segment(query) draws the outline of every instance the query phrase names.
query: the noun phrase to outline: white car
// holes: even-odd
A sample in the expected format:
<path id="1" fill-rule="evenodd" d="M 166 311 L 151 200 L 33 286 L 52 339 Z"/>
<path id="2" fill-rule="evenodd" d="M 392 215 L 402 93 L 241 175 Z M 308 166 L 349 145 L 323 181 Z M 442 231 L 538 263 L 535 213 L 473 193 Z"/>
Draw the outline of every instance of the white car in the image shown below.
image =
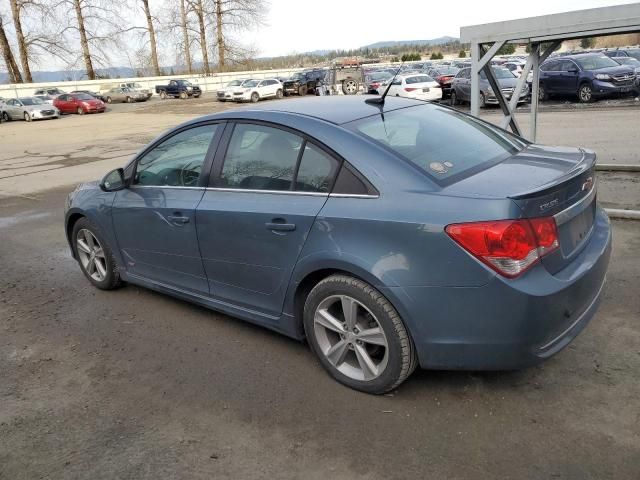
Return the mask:
<path id="1" fill-rule="evenodd" d="M 230 82 L 224 87 L 216 92 L 216 96 L 217 100 L 222 102 L 233 99 L 233 92 L 239 87 L 244 87 L 247 82 L 253 81 L 253 79 L 235 79 Z"/>
<path id="2" fill-rule="evenodd" d="M 232 99 L 238 102 L 244 102 L 249 101 L 255 103 L 264 98 L 277 98 L 279 99 L 283 97 L 283 86 L 279 80 L 271 78 L 272 79 L 264 79 L 260 80 L 254 79 L 234 88 Z"/>
<path id="3" fill-rule="evenodd" d="M 516 77 L 520 77 L 523 71 L 525 65 L 524 63 L 514 62 L 508 62 L 502 65 L 502 66 L 512 72 Z"/>
<path id="4" fill-rule="evenodd" d="M 392 83 L 388 93 L 389 96 L 397 96 L 427 101 L 442 100 L 442 90 L 439 84 L 431 77 L 425 74 L 414 74 L 410 75 L 397 76 Z M 387 88 L 382 86 L 378 90 L 381 94 Z"/>

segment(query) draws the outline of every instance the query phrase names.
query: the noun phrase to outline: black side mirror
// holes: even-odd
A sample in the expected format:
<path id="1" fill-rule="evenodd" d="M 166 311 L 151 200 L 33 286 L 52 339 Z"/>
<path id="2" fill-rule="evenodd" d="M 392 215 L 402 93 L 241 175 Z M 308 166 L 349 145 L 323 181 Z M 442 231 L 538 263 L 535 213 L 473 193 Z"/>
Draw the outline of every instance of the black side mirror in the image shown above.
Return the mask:
<path id="1" fill-rule="evenodd" d="M 112 192 L 120 190 L 126 188 L 126 182 L 124 176 L 124 172 L 123 168 L 118 168 L 107 173 L 103 178 L 100 184 L 101 189 L 106 192 Z"/>

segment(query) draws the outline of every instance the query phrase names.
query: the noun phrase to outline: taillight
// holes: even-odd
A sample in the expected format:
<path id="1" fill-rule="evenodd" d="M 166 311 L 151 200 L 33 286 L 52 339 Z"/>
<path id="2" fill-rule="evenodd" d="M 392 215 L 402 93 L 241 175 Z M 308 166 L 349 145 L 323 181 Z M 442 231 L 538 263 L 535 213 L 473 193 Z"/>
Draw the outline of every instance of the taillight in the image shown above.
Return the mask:
<path id="1" fill-rule="evenodd" d="M 375 89 L 379 88 L 380 84 L 381 83 L 372 83 L 371 86 L 371 88 Z"/>
<path id="2" fill-rule="evenodd" d="M 445 229 L 446 233 L 466 250 L 487 265 L 502 275 L 509 278 L 517 277 L 531 267 L 541 258 L 556 249 L 559 245 L 556 224 L 552 216 L 542 218 L 477 222 L 448 225 Z"/>
<path id="3" fill-rule="evenodd" d="M 405 87 L 404 91 L 410 92 L 418 89 L 419 88 L 413 87 Z"/>

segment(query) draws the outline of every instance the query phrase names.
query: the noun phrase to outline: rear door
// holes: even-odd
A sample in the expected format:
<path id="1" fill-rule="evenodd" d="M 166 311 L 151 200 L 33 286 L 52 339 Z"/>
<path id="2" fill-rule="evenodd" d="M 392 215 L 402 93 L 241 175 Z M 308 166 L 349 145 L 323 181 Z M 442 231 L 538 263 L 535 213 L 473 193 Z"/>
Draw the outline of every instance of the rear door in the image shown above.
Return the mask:
<path id="1" fill-rule="evenodd" d="M 559 76 L 560 78 L 558 86 L 558 92 L 561 93 L 572 94 L 577 92 L 578 88 L 579 68 L 573 61 L 566 59 L 561 61 L 559 69 L 560 69 Z"/>
<path id="2" fill-rule="evenodd" d="M 133 184 L 127 188 L 117 192 L 113 205 L 112 216 L 118 244 L 129 274 L 179 289 L 209 295 L 209 287 L 200 255 L 196 226 L 195 209 L 203 196 L 214 152 L 224 124 L 209 123 L 187 127 L 153 145 L 137 159 Z"/>
<path id="3" fill-rule="evenodd" d="M 222 145 L 215 161 L 211 184 L 196 211 L 198 235 L 203 262 L 212 295 L 221 301 L 275 316 L 280 314 L 291 274 L 309 231 L 317 215 L 327 200 L 339 162 L 322 148 L 297 133 L 268 124 L 238 122 L 227 127 L 225 134 L 228 144 L 226 148 Z"/>

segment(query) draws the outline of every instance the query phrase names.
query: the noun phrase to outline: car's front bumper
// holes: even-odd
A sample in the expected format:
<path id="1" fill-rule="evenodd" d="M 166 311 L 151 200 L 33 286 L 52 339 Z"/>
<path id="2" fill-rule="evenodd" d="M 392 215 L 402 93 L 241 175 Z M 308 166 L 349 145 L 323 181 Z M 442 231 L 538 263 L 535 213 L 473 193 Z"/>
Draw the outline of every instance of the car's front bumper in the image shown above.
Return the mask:
<path id="1" fill-rule="evenodd" d="M 518 279 L 510 280 L 497 276 L 481 287 L 388 287 L 380 290 L 396 300 L 400 313 L 405 319 L 418 353 L 420 364 L 423 368 L 483 370 L 505 370 L 522 368 L 536 364 L 557 353 L 572 341 L 590 321 L 599 306 L 611 251 L 611 228 L 605 213 L 599 208 L 591 237 L 580 254 L 564 269 L 552 276 L 540 263 Z"/>
<path id="2" fill-rule="evenodd" d="M 232 100 L 238 102 L 247 102 L 251 100 L 251 92 L 246 92 L 248 93 L 237 94 L 233 93 Z"/>
<path id="3" fill-rule="evenodd" d="M 48 119 L 55 118 L 59 118 L 59 111 L 51 109 L 52 110 L 38 111 L 32 111 L 31 110 L 30 115 L 33 120 Z M 52 112 L 53 113 L 48 113 L 48 112 Z"/>
<path id="4" fill-rule="evenodd" d="M 625 94 L 633 92 L 637 87 L 637 79 L 635 79 L 627 84 L 621 85 L 615 85 L 614 83 L 606 81 L 594 80 L 592 83 L 592 94 L 595 96 L 606 96 L 618 94 Z"/>

